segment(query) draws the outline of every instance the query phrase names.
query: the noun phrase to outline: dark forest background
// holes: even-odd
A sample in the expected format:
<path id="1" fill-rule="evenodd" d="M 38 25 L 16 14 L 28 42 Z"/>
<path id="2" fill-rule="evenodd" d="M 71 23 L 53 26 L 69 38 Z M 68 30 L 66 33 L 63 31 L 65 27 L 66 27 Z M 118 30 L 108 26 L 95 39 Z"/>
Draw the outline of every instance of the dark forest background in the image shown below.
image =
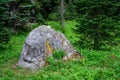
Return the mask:
<path id="1" fill-rule="evenodd" d="M 85 48 L 95 49 L 97 50 L 102 48 L 106 46 L 116 45 L 120 43 L 120 1 L 118 0 L 92 0 L 94 1 L 88 0 L 5 0 L 1 0 L 0 3 L 0 47 L 3 48 L 4 48 L 5 44 L 9 41 L 11 36 L 19 33 L 20 35 L 23 31 L 24 32 L 31 30 L 31 27 L 27 25 L 31 23 L 37 23 L 38 25 L 47 24 L 47 21 L 59 21 L 61 25 L 62 26 L 59 26 L 62 32 L 64 33 L 64 22 L 68 20 L 75 20 L 78 24 L 76 25 L 77 29 L 74 30 L 75 33 L 80 35 L 79 38 L 80 39 L 76 42 L 80 47 Z"/>

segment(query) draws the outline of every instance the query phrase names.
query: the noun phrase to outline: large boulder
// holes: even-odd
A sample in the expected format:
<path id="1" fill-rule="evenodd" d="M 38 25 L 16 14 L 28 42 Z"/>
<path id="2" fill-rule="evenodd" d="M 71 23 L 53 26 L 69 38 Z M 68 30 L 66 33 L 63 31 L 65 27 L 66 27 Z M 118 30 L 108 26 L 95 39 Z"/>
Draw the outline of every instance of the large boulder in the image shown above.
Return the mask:
<path id="1" fill-rule="evenodd" d="M 23 49 L 19 60 L 18 65 L 23 67 L 27 67 L 31 69 L 38 69 L 46 65 L 46 59 L 45 61 L 46 57 L 47 57 L 51 55 L 52 55 L 53 51 L 57 49 L 59 49 L 63 50 L 66 54 L 63 58 L 63 60 L 73 59 L 77 58 L 81 58 L 80 57 L 79 53 L 75 50 L 68 40 L 65 38 L 64 34 L 63 34 L 59 32 L 55 31 L 49 26 L 47 26 L 43 25 L 39 27 L 34 29 L 34 30 L 31 31 L 26 39 L 26 41 L 24 43 Z"/>

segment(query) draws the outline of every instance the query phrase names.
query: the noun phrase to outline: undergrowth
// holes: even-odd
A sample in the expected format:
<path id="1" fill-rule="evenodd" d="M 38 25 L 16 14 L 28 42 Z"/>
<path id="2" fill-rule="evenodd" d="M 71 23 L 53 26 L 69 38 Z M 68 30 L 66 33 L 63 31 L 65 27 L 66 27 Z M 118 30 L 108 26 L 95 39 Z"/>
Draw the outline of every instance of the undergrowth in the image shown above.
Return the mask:
<path id="1" fill-rule="evenodd" d="M 8 49 L 3 52 L 0 53 L 0 80 L 120 80 L 120 51 L 119 47 L 116 47 L 112 48 L 112 46 L 110 51 L 104 51 L 100 50 L 98 51 L 86 49 L 81 49 L 77 47 L 76 49 L 82 54 L 83 58 L 83 59 L 72 61 L 63 62 L 61 61 L 54 61 L 56 60 L 60 60 L 60 58 L 64 55 L 62 51 L 56 51 L 53 56 L 52 58 L 48 59 L 48 60 L 50 64 L 42 69 L 33 71 L 28 69 L 17 66 L 18 61 L 21 53 L 23 44 L 25 40 L 26 35 L 22 35 L 19 35 L 11 37 L 11 40 L 8 45 L 12 45 Z"/>

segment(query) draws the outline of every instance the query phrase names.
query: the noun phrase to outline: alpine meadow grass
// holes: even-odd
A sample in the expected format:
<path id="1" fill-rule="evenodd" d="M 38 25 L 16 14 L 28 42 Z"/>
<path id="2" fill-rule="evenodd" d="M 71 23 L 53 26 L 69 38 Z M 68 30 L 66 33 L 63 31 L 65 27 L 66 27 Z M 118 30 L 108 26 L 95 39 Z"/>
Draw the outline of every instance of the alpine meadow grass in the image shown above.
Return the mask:
<path id="1" fill-rule="evenodd" d="M 69 60 L 71 61 L 62 62 L 59 56 L 63 55 L 63 52 L 61 51 L 57 51 L 53 54 L 56 54 L 51 58 L 48 59 L 48 60 L 50 64 L 47 66 L 41 69 L 37 70 L 34 71 L 26 68 L 24 68 L 17 66 L 18 61 L 22 50 L 23 44 L 27 35 L 22 34 L 18 34 L 20 35 L 12 36 L 10 41 L 8 45 L 11 46 L 3 52 L 0 53 L 0 80 L 120 80 L 120 48 L 119 46 L 115 47 L 111 47 L 111 50 L 98 50 L 98 51 L 87 49 L 82 49 L 75 45 L 75 48 L 82 54 L 83 58 L 79 60 L 73 60 L 75 61 Z M 72 41 L 73 37 L 77 42 L 77 36 L 73 36 L 76 34 L 73 32 L 71 32 L 70 35 L 69 34 L 69 30 L 67 30 L 67 27 L 71 28 L 75 28 L 73 27 L 77 24 L 73 21 L 68 21 L 64 24 L 67 24 L 66 30 L 66 34 L 64 35 L 69 35 L 69 36 L 66 37 L 72 42 L 73 45 L 75 43 L 73 39 Z M 49 22 L 47 23 L 56 29 L 59 27 L 59 23 L 55 22 Z M 55 58 L 55 57 L 59 58 L 57 61 Z M 57 27 L 54 26 L 58 25 L 57 26 Z M 60 54 L 62 55 L 59 55 Z"/>

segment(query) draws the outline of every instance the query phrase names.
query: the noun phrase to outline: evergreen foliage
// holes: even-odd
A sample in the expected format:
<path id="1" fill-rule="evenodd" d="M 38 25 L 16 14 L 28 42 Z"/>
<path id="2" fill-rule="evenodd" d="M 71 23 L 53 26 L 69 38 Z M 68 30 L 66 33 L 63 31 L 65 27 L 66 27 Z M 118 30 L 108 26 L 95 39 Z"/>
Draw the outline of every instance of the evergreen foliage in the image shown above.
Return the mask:
<path id="1" fill-rule="evenodd" d="M 73 34 L 74 29 L 71 29 L 70 31 L 68 26 L 64 28 L 69 30 L 64 34 L 67 36 L 69 36 L 71 35 L 73 39 L 72 39 L 68 37 L 74 44 L 78 39 L 79 38 L 79 45 L 83 48 L 100 49 L 105 47 L 109 45 L 115 45 L 120 43 L 120 20 L 119 22 L 120 16 L 120 1 L 118 0 L 112 0 L 114 1 L 108 0 L 103 1 L 99 0 L 92 0 L 94 1 L 86 0 L 64 0 L 65 6 L 65 16 L 64 14 L 65 20 L 72 20 L 72 21 L 76 19 L 79 24 L 78 26 L 77 24 L 77 29 L 75 26 L 75 33 Z M 1 41 L 0 45 L 4 46 L 3 45 L 3 43 L 7 43 L 9 41 L 11 33 L 26 32 L 27 30 L 34 29 L 27 26 L 26 25 L 30 23 L 41 24 L 46 24 L 46 20 L 59 21 L 60 21 L 60 0 L 0 0 L 0 13 L 1 11 L 0 18 L 0 43 Z M 57 28 L 62 30 L 63 29 L 61 28 Z M 79 36 L 76 38 L 74 37 Z M 60 26 L 61 25 L 57 26 L 60 27 Z M 77 45 L 78 43 L 78 42 L 76 43 Z"/>
<path id="2" fill-rule="evenodd" d="M 7 2 L 0 0 L 0 51 L 4 49 L 5 49 L 6 46 L 4 45 L 7 44 L 10 38 L 10 31 L 8 30 L 9 26 L 8 28 L 9 24 L 8 21 L 9 23 L 9 16 L 7 14 L 7 8 L 5 7 L 5 3 Z"/>
<path id="3" fill-rule="evenodd" d="M 79 23 L 78 28 L 79 26 L 79 28 L 77 32 L 80 34 L 81 34 L 79 42 L 83 47 L 87 47 L 97 49 L 97 50 L 101 48 L 103 47 L 101 46 L 110 45 L 114 45 L 119 43 L 115 40 L 115 39 L 119 37 L 120 35 L 119 36 L 120 30 L 120 24 L 119 17 L 120 19 L 119 9 L 120 5 L 119 5 L 120 3 L 117 3 L 120 1 L 114 0 L 113 1 L 109 0 L 102 1 L 96 0 L 92 1 L 88 0 L 77 0 L 77 7 L 79 15 L 79 16 L 77 20 Z"/>
<path id="4" fill-rule="evenodd" d="M 41 6 L 38 5 L 41 3 L 37 3 L 37 2 L 36 0 L 33 4 L 31 1 L 13 0 L 0 0 L 0 14 L 1 12 L 0 17 L 0 49 L 3 50 L 3 48 L 4 48 L 8 45 L 6 45 L 10 39 L 10 35 L 14 33 L 15 32 L 21 31 L 22 32 L 28 30 L 29 27 L 24 26 L 28 23 L 38 22 L 40 24 L 44 23 L 44 18 L 43 20 L 42 16 L 39 11 L 41 10 Z"/>

